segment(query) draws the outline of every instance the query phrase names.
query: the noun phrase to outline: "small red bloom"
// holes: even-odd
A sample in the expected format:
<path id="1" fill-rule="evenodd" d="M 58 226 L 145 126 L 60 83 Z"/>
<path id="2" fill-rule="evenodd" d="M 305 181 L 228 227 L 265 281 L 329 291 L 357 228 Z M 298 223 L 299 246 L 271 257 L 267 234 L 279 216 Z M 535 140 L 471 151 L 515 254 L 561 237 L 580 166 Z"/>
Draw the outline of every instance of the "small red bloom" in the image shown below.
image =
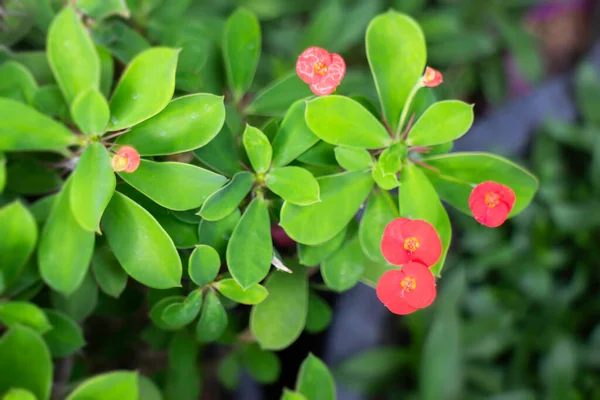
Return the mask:
<path id="1" fill-rule="evenodd" d="M 391 270 L 384 273 L 378 282 L 376 292 L 379 300 L 392 312 L 396 314 L 403 315 L 411 313 L 418 309 L 427 307 L 433 302 L 436 296 L 436 290 L 435 279 L 428 267 L 418 262 L 411 262 L 402 266 L 401 270 Z"/>
<path id="2" fill-rule="evenodd" d="M 435 87 L 439 85 L 443 82 L 443 78 L 442 74 L 438 71 L 430 67 L 426 67 L 426 70 L 423 76 L 423 85 L 427 87 Z"/>
<path id="3" fill-rule="evenodd" d="M 487 181 L 481 183 L 474 188 L 470 195 L 468 203 L 474 218 L 480 223 L 489 227 L 498 227 L 506 220 L 514 205 L 516 198 L 514 191 L 510 187 L 491 181 Z"/>
<path id="4" fill-rule="evenodd" d="M 118 172 L 122 171 L 130 173 L 135 171 L 138 167 L 140 163 L 140 156 L 136 149 L 130 146 L 122 146 L 118 151 L 116 155 L 113 156 L 111 164 L 114 171 Z"/>
<path id="5" fill-rule="evenodd" d="M 394 265 L 399 265 L 406 264 L 410 262 L 417 261 L 429 267 L 435 264 L 440 258 L 442 251 L 442 245 L 438 234 L 433 226 L 424 220 L 411 220 L 407 218 L 399 218 L 390 222 L 386 227 L 383 234 L 381 245 L 381 250 L 384 257 L 388 262 Z"/>
<path id="6" fill-rule="evenodd" d="M 337 54 L 331 54 L 325 49 L 318 47 L 310 47 L 303 51 L 299 57 L 296 66 L 296 71 L 298 75 L 305 83 L 309 84 L 312 91 L 315 95 L 321 96 L 331 94 L 341 82 L 345 74 L 346 68 L 343 58 Z"/>

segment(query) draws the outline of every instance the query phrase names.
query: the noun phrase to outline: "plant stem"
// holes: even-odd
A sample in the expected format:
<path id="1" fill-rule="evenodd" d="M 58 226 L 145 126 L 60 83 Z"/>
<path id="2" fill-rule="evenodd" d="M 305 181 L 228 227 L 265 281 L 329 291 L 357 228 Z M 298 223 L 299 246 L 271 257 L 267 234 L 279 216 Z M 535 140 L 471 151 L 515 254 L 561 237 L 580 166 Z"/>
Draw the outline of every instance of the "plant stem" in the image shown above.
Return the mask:
<path id="1" fill-rule="evenodd" d="M 400 137 L 400 134 L 404 125 L 406 121 L 407 116 L 415 96 L 419 89 L 423 87 L 421 77 L 419 79 L 412 89 L 408 96 L 400 117 L 399 123 L 396 129 L 395 134 L 395 138 L 397 141 Z"/>

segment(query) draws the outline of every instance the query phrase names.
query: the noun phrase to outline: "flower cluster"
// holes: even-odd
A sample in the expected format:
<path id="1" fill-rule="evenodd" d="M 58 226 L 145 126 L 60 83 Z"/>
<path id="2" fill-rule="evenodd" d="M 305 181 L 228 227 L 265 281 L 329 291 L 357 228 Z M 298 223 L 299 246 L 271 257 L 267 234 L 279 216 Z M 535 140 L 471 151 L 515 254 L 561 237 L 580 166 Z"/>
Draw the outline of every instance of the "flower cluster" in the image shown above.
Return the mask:
<path id="1" fill-rule="evenodd" d="M 341 82 L 346 72 L 346 66 L 342 57 L 337 54 L 332 54 L 320 47 L 310 47 L 303 51 L 298 58 L 296 65 L 296 71 L 298 75 L 305 83 L 309 84 L 310 88 L 315 95 L 319 96 L 328 95 L 334 92 Z"/>

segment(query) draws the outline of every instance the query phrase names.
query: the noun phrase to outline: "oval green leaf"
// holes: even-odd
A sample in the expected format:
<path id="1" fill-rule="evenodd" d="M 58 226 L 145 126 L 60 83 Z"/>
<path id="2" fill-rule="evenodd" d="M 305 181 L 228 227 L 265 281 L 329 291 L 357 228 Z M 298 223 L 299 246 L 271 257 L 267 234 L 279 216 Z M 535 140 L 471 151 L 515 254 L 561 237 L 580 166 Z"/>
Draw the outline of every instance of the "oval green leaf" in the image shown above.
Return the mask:
<path id="1" fill-rule="evenodd" d="M 196 339 L 202 342 L 212 342 L 218 340 L 223 334 L 227 327 L 228 321 L 227 313 L 222 304 L 217 294 L 211 290 L 206 295 L 200 318 L 198 321 L 196 328 Z"/>
<path id="2" fill-rule="evenodd" d="M 319 333 L 326 329 L 329 325 L 332 318 L 332 311 L 330 306 L 324 299 L 314 292 L 310 292 L 309 297 L 309 301 L 307 319 L 305 327 L 305 330 L 310 333 Z"/>
<path id="3" fill-rule="evenodd" d="M 160 390 L 154 382 L 149 378 L 143 375 L 138 375 L 138 381 L 139 399 L 148 400 L 163 400 L 162 394 Z"/>
<path id="4" fill-rule="evenodd" d="M 337 146 L 351 147 L 369 149 L 378 149 L 391 145 L 391 138 L 383 125 L 367 110 L 359 103 L 347 97 L 335 95 L 331 95 L 317 98 L 306 102 L 306 122 L 315 135 L 324 141 Z"/>
<path id="5" fill-rule="evenodd" d="M 258 382 L 264 384 L 274 383 L 278 379 L 281 372 L 281 363 L 275 352 L 261 349 L 257 344 L 248 344 L 243 347 L 242 353 L 243 361 L 251 377 L 255 379 Z"/>
<path id="6" fill-rule="evenodd" d="M 172 326 L 168 324 L 163 319 L 163 315 L 166 309 L 172 305 L 181 305 L 186 299 L 184 296 L 176 295 L 174 296 L 168 296 L 161 299 L 155 304 L 152 307 L 150 311 L 150 318 L 153 324 L 159 328 L 166 331 L 178 330 L 181 326 Z"/>
<path id="7" fill-rule="evenodd" d="M 82 321 L 92 314 L 98 303 L 98 288 L 91 274 L 87 274 L 81 284 L 73 293 L 68 296 L 64 296 L 56 291 L 49 294 L 54 308 L 64 312 L 77 321 Z"/>
<path id="8" fill-rule="evenodd" d="M 77 6 L 87 15 L 95 19 L 102 19 L 114 15 L 118 15 L 126 19 L 130 17 L 130 13 L 125 0 L 77 0 Z"/>
<path id="9" fill-rule="evenodd" d="M 287 165 L 303 153 L 315 145 L 319 140 L 306 123 L 305 115 L 306 105 L 306 101 L 297 101 L 288 110 L 279 128 L 273 141 L 273 167 L 279 167 Z"/>
<path id="10" fill-rule="evenodd" d="M 230 214 L 222 219 L 215 221 L 202 220 L 199 226 L 198 231 L 199 240 L 200 244 L 207 245 L 214 248 L 219 254 L 221 259 L 225 258 L 227 245 L 233 231 L 241 218 L 241 211 L 237 208 Z"/>
<path id="11" fill-rule="evenodd" d="M 413 87 L 419 80 L 424 70 L 427 57 L 425 39 L 420 27 L 410 16 L 393 11 L 389 11 L 374 18 L 369 24 L 366 34 L 366 51 L 368 60 L 375 82 L 384 116 L 393 131 L 397 130 L 401 112 Z"/>
<path id="12" fill-rule="evenodd" d="M 265 183 L 270 190 L 291 204 L 304 205 L 309 205 L 320 201 L 320 192 L 319 183 L 310 172 L 301 167 L 287 166 L 288 167 L 274 168 L 265 176 Z"/>
<path id="13" fill-rule="evenodd" d="M 210 167 L 216 171 L 227 176 L 232 176 L 239 171 L 243 170 L 242 165 L 234 139 L 233 134 L 226 123 L 217 136 L 211 142 L 199 149 L 194 150 L 194 155 L 204 164 Z"/>
<path id="14" fill-rule="evenodd" d="M 345 291 L 356 285 L 362 276 L 364 271 L 366 260 L 361 248 L 358 236 L 356 236 L 348 241 L 335 253 L 323 262 L 320 269 L 321 274 L 326 285 L 333 290 L 339 292 Z"/>
<path id="15" fill-rule="evenodd" d="M 32 215 L 28 210 L 21 202 L 16 201 L 0 208 L 0 237 L 3 237 L 0 241 L 0 274 L 5 285 L 8 286 L 14 282 L 22 272 L 24 267 L 31 256 L 35 247 L 38 237 L 38 229 L 35 221 Z"/>
<path id="16" fill-rule="evenodd" d="M 112 251 L 108 245 L 102 245 L 95 248 L 92 260 L 92 269 L 97 283 L 101 290 L 108 295 L 113 297 L 118 298 L 126 287 L 128 276 L 119 263 Z"/>
<path id="17" fill-rule="evenodd" d="M 318 265 L 339 249 L 344 242 L 348 230 L 346 225 L 337 235 L 320 245 L 310 246 L 298 243 L 298 259 L 301 264 L 309 267 L 313 267 Z"/>
<path id="18" fill-rule="evenodd" d="M 43 311 L 34 304 L 26 301 L 6 301 L 0 303 L 0 323 L 10 328 L 17 324 L 29 327 L 42 334 L 51 329 L 52 327 Z"/>
<path id="19" fill-rule="evenodd" d="M 390 195 L 386 192 L 376 192 L 371 195 L 360 223 L 359 232 L 359 236 L 360 244 L 365 255 L 373 261 L 385 263 L 386 261 L 382 255 L 380 246 L 384 230 L 387 224 L 398 217 L 398 210 L 396 205 Z"/>
<path id="20" fill-rule="evenodd" d="M 116 371 L 103 374 L 86 380 L 75 389 L 65 400 L 91 400 L 134 399 L 138 399 L 138 383 L 137 385 L 138 376 L 137 372 Z"/>
<path id="21" fill-rule="evenodd" d="M 348 171 L 363 170 L 369 168 L 373 163 L 372 157 L 368 151 L 364 149 L 341 147 L 336 147 L 334 150 L 336 160 L 341 167 Z"/>
<path id="22" fill-rule="evenodd" d="M 164 289 L 181 286 L 182 264 L 172 240 L 154 218 L 144 209 L 136 203 L 120 193 L 116 192 L 105 211 L 102 220 L 102 226 L 110 246 L 121 265 L 129 275 L 144 285 L 157 289 Z"/>
<path id="23" fill-rule="evenodd" d="M 168 305 L 162 312 L 161 318 L 168 326 L 180 328 L 192 322 L 197 316 L 200 311 L 203 298 L 202 290 L 193 290 L 183 302 Z"/>
<path id="24" fill-rule="evenodd" d="M 321 244 L 337 235 L 348 223 L 354 216 L 372 189 L 373 183 L 369 172 L 355 171 L 317 178 L 320 188 L 321 202 L 306 206 L 299 206 L 285 202 L 281 210 L 281 219 L 280 224 L 291 238 L 300 243 L 310 245 L 316 245 Z"/>
<path id="25" fill-rule="evenodd" d="M 245 171 L 235 174 L 229 183 L 222 188 L 211 195 L 203 205 L 199 213 L 202 218 L 209 221 L 217 221 L 229 215 L 236 209 L 252 188 L 254 181 L 254 175 Z"/>
<path id="26" fill-rule="evenodd" d="M 22 389 L 15 389 L 13 388 L 8 391 L 2 398 L 2 400 L 36 400 L 36 397 L 30 391 Z"/>
<path id="27" fill-rule="evenodd" d="M 49 63 L 56 80 L 69 105 L 73 103 L 78 94 L 91 88 L 98 89 L 100 80 L 100 61 L 93 42 L 87 32 L 76 11 L 71 6 L 67 6 L 55 17 L 48 31 L 47 42 L 47 54 Z"/>
<path id="28" fill-rule="evenodd" d="M 85 134 L 89 136 L 96 136 L 102 133 L 107 126 L 110 116 L 110 112 L 108 104 L 103 95 L 95 88 L 90 88 L 81 92 L 76 96 L 71 105 L 71 113 L 73 120 L 81 130 Z"/>
<path id="29" fill-rule="evenodd" d="M 199 286 L 207 285 L 215 279 L 219 271 L 221 264 L 219 253 L 212 247 L 207 245 L 198 245 L 190 255 L 188 265 L 188 274 L 194 283 Z"/>
<path id="30" fill-rule="evenodd" d="M 270 295 L 262 302 L 252 307 L 250 318 L 250 329 L 261 348 L 269 350 L 280 350 L 286 348 L 298 338 L 304 327 L 308 308 L 308 279 L 303 268 L 298 266 L 292 266 L 293 274 L 277 271 L 273 272 L 266 282 L 265 287 Z"/>
<path id="31" fill-rule="evenodd" d="M 133 127 L 131 131 L 119 137 L 117 143 L 121 145 L 131 145 L 143 156 L 154 155 L 165 155 L 185 152 L 200 148 L 207 144 L 219 133 L 225 121 L 225 109 L 222 96 L 218 96 L 210 94 L 195 94 L 177 98 L 170 102 L 166 108 L 151 118 Z"/>
<path id="32" fill-rule="evenodd" d="M 291 391 L 288 389 L 284 388 L 282 395 L 280 399 L 281 400 L 308 400 L 302 394 L 295 392 Z"/>
<path id="33" fill-rule="evenodd" d="M 232 276 L 244 290 L 263 280 L 269 272 L 273 253 L 268 205 L 264 199 L 257 197 L 249 205 L 233 232 L 227 247 L 226 259 L 229 270 Z"/>
<path id="34" fill-rule="evenodd" d="M 309 97 L 313 95 L 308 85 L 301 80 L 295 72 L 293 72 L 274 82 L 257 93 L 245 110 L 245 114 L 264 116 L 283 117 L 295 101 Z M 304 100 L 300 103 L 304 104 Z"/>
<path id="35" fill-rule="evenodd" d="M 411 129 L 406 144 L 418 146 L 431 146 L 446 143 L 457 139 L 464 135 L 470 128 L 474 120 L 473 106 L 461 101 L 451 100 L 434 103 L 429 107 L 417 121 Z"/>
<path id="36" fill-rule="evenodd" d="M 46 309 L 44 311 L 52 327 L 43 337 L 51 353 L 54 358 L 63 358 L 72 355 L 85 345 L 85 341 L 81 327 L 68 315 L 56 310 Z"/>
<path id="37" fill-rule="evenodd" d="M 252 305 L 261 303 L 268 295 L 268 291 L 262 285 L 258 284 L 253 285 L 244 290 L 234 279 L 224 279 L 215 283 L 214 286 L 222 295 L 241 304 Z"/>
<path id="38" fill-rule="evenodd" d="M 99 231 L 99 225 L 101 217 L 113 194 L 116 186 L 116 178 L 112 169 L 110 155 L 104 146 L 99 143 L 91 143 L 84 152 L 81 157 L 71 179 L 70 190 L 69 190 L 71 210 L 75 218 L 83 228 L 89 231 Z"/>
<path id="39" fill-rule="evenodd" d="M 266 172 L 270 167 L 272 156 L 272 148 L 267 136 L 258 129 L 247 124 L 243 134 L 243 144 L 251 164 L 255 172 L 260 173 Z"/>
<path id="40" fill-rule="evenodd" d="M 19 101 L 24 100 L 25 103 L 29 104 L 33 104 L 35 94 L 38 89 L 38 85 L 30 71 L 23 65 L 15 61 L 5 61 L 0 67 L 0 97 L 9 97 Z M 11 93 L 16 95 L 14 96 L 10 96 Z"/>
<path id="41" fill-rule="evenodd" d="M 209 195 L 221 188 L 227 179 L 223 176 L 193 165 L 174 162 L 156 162 L 142 159 L 137 170 L 131 173 L 123 172 L 118 174 L 126 182 L 163 207 L 174 210 L 188 210 L 201 206 Z"/>
<path id="42" fill-rule="evenodd" d="M 326 365 L 318 358 L 311 354 L 310 353 L 300 366 L 296 386 L 296 390 L 308 399 L 315 400 L 336 400 L 335 384 L 331 373 Z"/>
<path id="43" fill-rule="evenodd" d="M 179 50 L 162 47 L 156 47 L 144 51 L 137 55 L 129 64 L 120 79 L 110 101 L 111 120 L 109 126 L 109 130 L 114 131 L 130 127 L 139 123 L 153 116 L 165 108 L 173 96 L 175 85 L 175 75 Z"/>

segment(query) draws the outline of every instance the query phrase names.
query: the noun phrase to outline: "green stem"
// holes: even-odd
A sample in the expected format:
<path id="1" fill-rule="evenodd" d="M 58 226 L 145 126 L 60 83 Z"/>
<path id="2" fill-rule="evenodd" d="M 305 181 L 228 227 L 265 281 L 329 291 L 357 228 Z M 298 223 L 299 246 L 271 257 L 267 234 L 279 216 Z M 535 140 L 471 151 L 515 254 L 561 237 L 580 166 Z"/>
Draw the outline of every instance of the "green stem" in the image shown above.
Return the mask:
<path id="1" fill-rule="evenodd" d="M 413 101 L 416 94 L 421 87 L 423 87 L 422 81 L 423 80 L 419 79 L 412 89 L 408 96 L 400 117 L 399 123 L 396 129 L 394 136 L 395 139 L 398 140 L 402 131 L 404 125 Z"/>

